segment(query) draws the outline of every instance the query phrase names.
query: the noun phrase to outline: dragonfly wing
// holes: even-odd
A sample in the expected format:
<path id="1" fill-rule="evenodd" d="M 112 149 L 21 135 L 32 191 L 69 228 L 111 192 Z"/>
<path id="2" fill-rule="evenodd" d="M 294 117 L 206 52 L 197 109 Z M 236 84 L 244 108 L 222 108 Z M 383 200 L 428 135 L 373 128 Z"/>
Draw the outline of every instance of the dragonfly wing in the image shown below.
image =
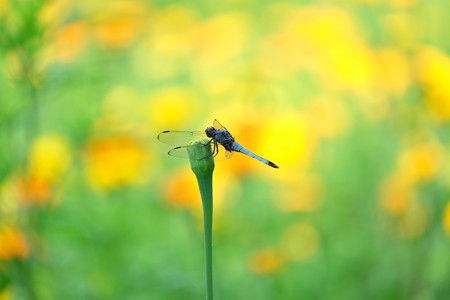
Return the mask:
<path id="1" fill-rule="evenodd" d="M 231 158 L 231 156 L 234 154 L 231 152 L 226 150 L 221 144 L 217 143 L 217 146 L 218 148 L 216 153 L 213 154 L 215 154 L 215 160 L 220 161 L 225 160 Z M 214 148 L 213 147 L 213 151 L 214 153 Z"/>
<path id="2" fill-rule="evenodd" d="M 213 123 L 213 127 L 217 130 L 227 130 L 216 118 Z"/>
<path id="3" fill-rule="evenodd" d="M 188 144 L 189 142 L 203 138 L 207 138 L 205 132 L 203 131 L 175 131 L 169 130 L 171 131 L 165 131 L 161 132 L 158 136 L 158 140 L 166 144 L 173 146 L 183 146 Z"/>
<path id="4" fill-rule="evenodd" d="M 174 148 L 169 151 L 168 154 L 171 156 L 184 158 L 188 158 L 189 157 L 187 149 L 188 146 L 181 146 Z"/>
<path id="5" fill-rule="evenodd" d="M 233 152 L 231 151 L 225 150 L 225 155 L 227 159 L 232 157 L 233 156 Z"/>
<path id="6" fill-rule="evenodd" d="M 188 145 L 184 146 L 179 146 L 172 149 L 167 153 L 171 156 L 185 158 L 189 158 L 188 148 L 190 147 L 194 147 L 191 145 Z M 197 159 L 204 159 L 205 157 L 200 156 L 198 157 L 194 157 Z"/>

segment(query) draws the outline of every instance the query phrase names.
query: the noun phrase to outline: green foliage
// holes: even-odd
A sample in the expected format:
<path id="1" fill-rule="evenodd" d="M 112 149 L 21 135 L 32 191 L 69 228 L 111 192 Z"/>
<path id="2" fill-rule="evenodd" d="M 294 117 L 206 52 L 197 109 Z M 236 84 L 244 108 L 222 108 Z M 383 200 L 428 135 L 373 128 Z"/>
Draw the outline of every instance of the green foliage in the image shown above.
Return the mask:
<path id="1" fill-rule="evenodd" d="M 219 4 L 136 1 L 92 2 L 0 1 L 0 291 L 12 293 L 18 299 L 200 299 L 204 297 L 204 255 L 199 194 L 187 161 L 167 156 L 155 136 L 164 129 L 203 130 L 215 117 L 222 121 L 243 145 L 280 165 L 277 171 L 237 153 L 231 160 L 215 162 L 214 283 L 216 299 L 448 299 L 450 278 L 449 146 L 448 71 L 450 50 L 446 37 L 448 14 L 444 1 L 346 1 L 344 6 L 313 1 L 292 1 L 281 4 L 269 1 L 224 2 Z"/>

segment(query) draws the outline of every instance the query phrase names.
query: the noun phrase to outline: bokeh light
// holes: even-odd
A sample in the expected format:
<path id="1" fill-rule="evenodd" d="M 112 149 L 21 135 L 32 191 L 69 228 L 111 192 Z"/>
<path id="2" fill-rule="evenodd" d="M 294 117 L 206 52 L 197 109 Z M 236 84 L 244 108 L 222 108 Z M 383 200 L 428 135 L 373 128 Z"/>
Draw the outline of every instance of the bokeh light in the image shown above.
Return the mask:
<path id="1" fill-rule="evenodd" d="M 156 135 L 165 130 L 203 130 L 217 118 L 243 146 L 281 166 L 275 170 L 238 152 L 226 160 L 216 159 L 214 178 L 214 255 L 216 299 L 449 299 L 450 239 L 450 46 L 447 40 L 450 7 L 445 0 L 245 1 L 201 2 L 138 0 L 91 1 L 55 0 L 0 0 L 0 299 L 201 299 L 204 295 L 202 212 L 198 188 L 188 160 L 167 156 L 170 147 L 159 142 Z"/>

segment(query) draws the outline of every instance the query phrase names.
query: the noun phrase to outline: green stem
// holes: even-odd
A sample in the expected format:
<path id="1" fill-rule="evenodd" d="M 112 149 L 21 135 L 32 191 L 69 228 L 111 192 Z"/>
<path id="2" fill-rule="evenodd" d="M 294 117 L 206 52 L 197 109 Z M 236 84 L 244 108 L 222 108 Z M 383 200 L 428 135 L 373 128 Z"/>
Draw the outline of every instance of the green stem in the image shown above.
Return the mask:
<path id="1" fill-rule="evenodd" d="M 204 226 L 205 252 L 206 282 L 206 289 L 207 295 L 206 299 L 213 300 L 213 278 L 212 255 L 212 233 L 213 211 L 213 192 L 212 178 L 214 167 L 214 161 L 211 147 L 208 140 L 193 142 L 192 147 L 188 147 L 188 151 L 192 170 L 196 176 L 201 195 L 203 208 Z"/>
<path id="2" fill-rule="evenodd" d="M 213 211 L 213 202 L 208 199 L 212 199 L 212 176 L 208 178 L 201 178 L 197 177 L 198 182 L 202 199 L 203 208 L 204 226 L 205 252 L 206 279 L 207 299 L 212 300 L 213 298 L 213 279 L 212 256 L 212 233 Z"/>

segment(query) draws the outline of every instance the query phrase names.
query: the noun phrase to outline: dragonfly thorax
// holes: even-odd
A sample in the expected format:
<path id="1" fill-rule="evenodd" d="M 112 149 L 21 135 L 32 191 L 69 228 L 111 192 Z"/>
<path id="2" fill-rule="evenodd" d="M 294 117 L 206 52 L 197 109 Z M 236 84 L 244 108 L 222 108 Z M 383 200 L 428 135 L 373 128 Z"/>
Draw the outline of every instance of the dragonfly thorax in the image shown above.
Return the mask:
<path id="1" fill-rule="evenodd" d="M 210 138 L 216 143 L 218 143 L 222 145 L 227 151 L 232 151 L 232 146 L 234 142 L 235 142 L 233 137 L 231 135 L 226 129 L 222 129 L 218 130 L 216 128 L 212 127 L 207 127 L 205 131 L 206 135 Z"/>

